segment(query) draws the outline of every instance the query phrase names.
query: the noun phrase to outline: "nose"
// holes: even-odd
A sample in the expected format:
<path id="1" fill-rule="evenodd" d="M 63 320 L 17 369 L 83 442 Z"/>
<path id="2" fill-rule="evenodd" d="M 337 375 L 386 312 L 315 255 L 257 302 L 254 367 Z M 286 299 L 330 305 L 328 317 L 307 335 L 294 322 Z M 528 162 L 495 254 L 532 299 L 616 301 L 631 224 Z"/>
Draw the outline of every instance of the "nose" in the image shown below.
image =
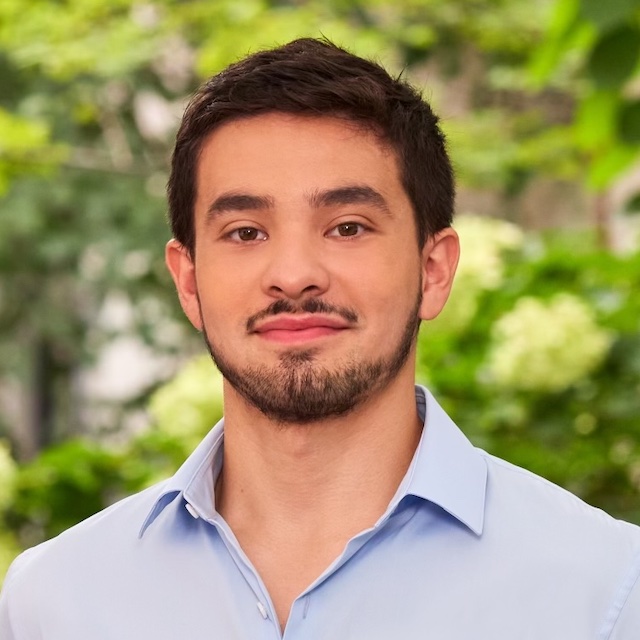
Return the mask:
<path id="1" fill-rule="evenodd" d="M 328 290 L 330 280 L 328 266 L 323 258 L 323 253 L 321 240 L 302 238 L 298 233 L 296 238 L 290 237 L 277 241 L 270 241 L 268 260 L 263 275 L 262 287 L 266 294 L 274 298 L 295 300 L 307 297 L 315 297 L 323 294 Z"/>

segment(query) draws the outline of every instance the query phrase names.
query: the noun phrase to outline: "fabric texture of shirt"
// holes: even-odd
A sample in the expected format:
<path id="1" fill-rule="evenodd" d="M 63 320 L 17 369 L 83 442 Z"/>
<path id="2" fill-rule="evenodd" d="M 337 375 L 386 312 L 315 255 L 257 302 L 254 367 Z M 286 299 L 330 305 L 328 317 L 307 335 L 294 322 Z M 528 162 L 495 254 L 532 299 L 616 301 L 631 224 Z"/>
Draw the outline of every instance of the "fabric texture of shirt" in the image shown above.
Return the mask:
<path id="1" fill-rule="evenodd" d="M 640 528 L 611 518 L 546 480 L 474 448 L 424 388 L 416 387 L 417 407 L 426 424 L 413 460 L 391 503 L 375 525 L 350 540 L 339 557 L 294 601 L 284 633 L 280 631 L 267 590 L 227 524 L 215 509 L 214 482 L 223 460 L 223 422 L 218 423 L 172 478 L 112 506 L 57 537 L 23 553 L 11 566 L 0 601 L 0 639 L 5 640 L 278 640 L 390 640 L 638 640 L 640 636 Z"/>

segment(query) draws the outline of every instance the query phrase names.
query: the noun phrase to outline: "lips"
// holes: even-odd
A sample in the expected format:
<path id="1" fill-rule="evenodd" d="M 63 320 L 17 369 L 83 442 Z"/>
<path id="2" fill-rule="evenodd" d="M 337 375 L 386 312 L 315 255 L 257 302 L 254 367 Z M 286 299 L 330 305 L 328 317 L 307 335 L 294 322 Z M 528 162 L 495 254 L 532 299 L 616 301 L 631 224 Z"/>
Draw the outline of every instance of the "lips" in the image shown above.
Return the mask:
<path id="1" fill-rule="evenodd" d="M 326 336 L 335 335 L 350 327 L 346 321 L 339 318 L 316 315 L 303 317 L 280 317 L 265 321 L 255 328 L 254 332 L 264 338 L 272 341 L 289 343 L 296 342 L 301 342 Z"/>

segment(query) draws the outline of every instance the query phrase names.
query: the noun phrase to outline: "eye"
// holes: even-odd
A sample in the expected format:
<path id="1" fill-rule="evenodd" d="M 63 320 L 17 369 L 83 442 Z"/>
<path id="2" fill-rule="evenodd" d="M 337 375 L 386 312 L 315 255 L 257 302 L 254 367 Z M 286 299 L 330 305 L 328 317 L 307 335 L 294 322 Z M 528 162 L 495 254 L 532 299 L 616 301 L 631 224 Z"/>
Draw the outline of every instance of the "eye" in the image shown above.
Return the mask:
<path id="1" fill-rule="evenodd" d="M 363 225 L 359 223 L 351 222 L 346 222 L 338 225 L 332 229 L 328 234 L 329 236 L 350 237 L 354 237 L 362 234 L 362 233 L 368 229 Z"/>
<path id="2" fill-rule="evenodd" d="M 264 232 L 252 227 L 242 227 L 229 232 L 228 237 L 232 240 L 243 242 L 259 241 L 266 240 L 267 236 Z"/>

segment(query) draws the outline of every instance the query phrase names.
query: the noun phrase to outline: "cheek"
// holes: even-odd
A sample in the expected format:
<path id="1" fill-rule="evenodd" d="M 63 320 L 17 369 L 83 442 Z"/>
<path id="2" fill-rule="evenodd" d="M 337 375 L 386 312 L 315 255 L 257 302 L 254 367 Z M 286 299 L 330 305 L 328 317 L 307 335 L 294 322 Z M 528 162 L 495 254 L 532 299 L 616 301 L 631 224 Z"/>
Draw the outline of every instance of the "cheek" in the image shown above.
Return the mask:
<path id="1" fill-rule="evenodd" d="M 410 259 L 395 255 L 381 260 L 362 262 L 351 272 L 358 275 L 343 286 L 348 287 L 353 297 L 353 303 L 366 314 L 368 323 L 379 323 L 385 330 L 394 331 L 405 326 L 408 316 L 415 308 L 421 289 L 421 277 L 420 262 L 418 258 Z"/>
<path id="2" fill-rule="evenodd" d="M 361 275 L 362 289 L 367 289 L 370 295 L 387 298 L 396 304 L 401 300 L 408 297 L 413 298 L 420 287 L 421 275 L 421 264 L 420 257 L 413 247 L 399 250 L 379 252 L 377 256 L 362 261 L 357 268 L 357 272 Z"/>
<path id="3" fill-rule="evenodd" d="M 226 266 L 216 265 L 211 260 L 206 263 L 198 266 L 197 274 L 198 293 L 203 316 L 207 323 L 216 325 L 221 324 L 227 326 L 247 314 L 246 308 L 248 304 L 248 283 L 243 278 L 243 272 Z"/>

